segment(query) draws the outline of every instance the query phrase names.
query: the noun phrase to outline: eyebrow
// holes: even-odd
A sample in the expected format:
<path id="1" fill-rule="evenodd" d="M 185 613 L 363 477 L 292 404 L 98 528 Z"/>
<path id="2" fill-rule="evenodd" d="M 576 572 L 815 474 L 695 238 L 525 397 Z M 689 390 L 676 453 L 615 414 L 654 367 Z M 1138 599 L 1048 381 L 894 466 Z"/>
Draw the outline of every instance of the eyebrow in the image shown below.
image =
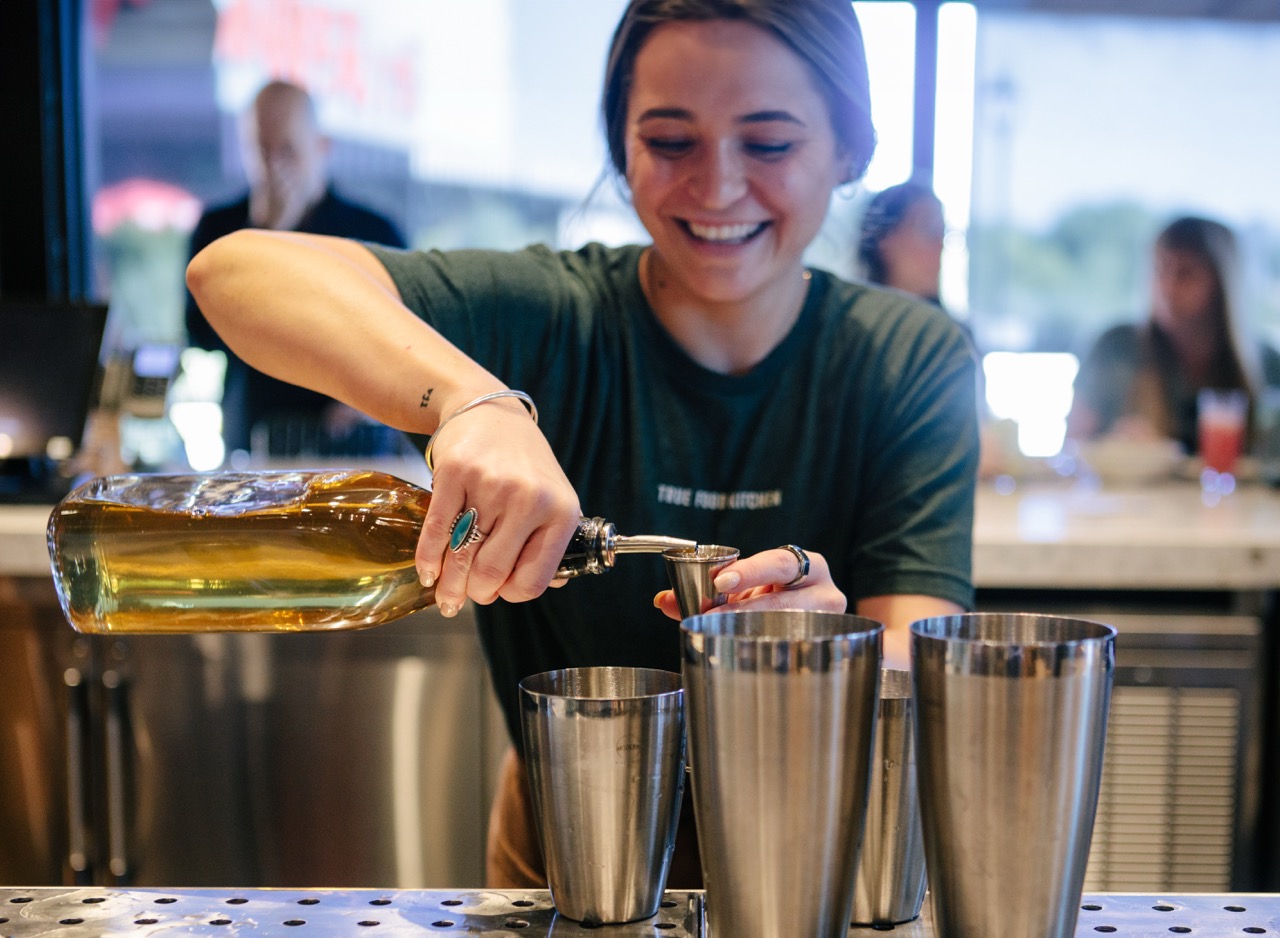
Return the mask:
<path id="1" fill-rule="evenodd" d="M 783 110 L 767 110 L 746 114 L 739 120 L 743 123 L 754 123 L 785 122 L 804 127 L 804 122 L 790 112 Z M 694 120 L 693 114 L 686 109 L 678 108 L 652 108 L 641 113 L 637 119 L 638 123 L 656 119 Z"/>

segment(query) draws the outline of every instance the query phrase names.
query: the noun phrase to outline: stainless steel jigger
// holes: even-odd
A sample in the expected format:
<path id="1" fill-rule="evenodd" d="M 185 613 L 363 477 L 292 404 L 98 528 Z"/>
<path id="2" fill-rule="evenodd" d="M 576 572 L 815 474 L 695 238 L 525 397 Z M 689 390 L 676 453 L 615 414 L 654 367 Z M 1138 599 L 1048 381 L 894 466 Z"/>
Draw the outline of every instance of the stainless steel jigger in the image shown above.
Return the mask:
<path id="1" fill-rule="evenodd" d="M 739 549 L 718 545 L 701 544 L 693 547 L 672 548 L 662 551 L 673 590 L 683 618 L 704 613 L 726 601 L 726 594 L 716 590 L 713 582 L 720 569 L 739 558 Z"/>

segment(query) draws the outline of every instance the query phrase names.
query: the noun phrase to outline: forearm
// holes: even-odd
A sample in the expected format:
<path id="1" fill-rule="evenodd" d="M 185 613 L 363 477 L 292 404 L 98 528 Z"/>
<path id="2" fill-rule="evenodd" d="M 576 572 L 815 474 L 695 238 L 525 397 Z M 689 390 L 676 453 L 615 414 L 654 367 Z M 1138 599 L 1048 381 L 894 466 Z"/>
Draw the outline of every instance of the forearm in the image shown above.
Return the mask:
<path id="1" fill-rule="evenodd" d="M 503 385 L 405 307 L 384 268 L 366 248 L 350 240 L 292 233 L 243 230 L 217 240 L 196 255 L 187 269 L 187 283 L 206 318 L 233 351 L 254 367 L 277 378 L 330 395 L 393 427 L 424 433 L 432 432 L 444 415 L 473 398 Z"/>
<path id="2" fill-rule="evenodd" d="M 889 595 L 865 598 L 857 602 L 855 610 L 857 614 L 882 623 L 886 627 L 882 638 L 884 667 L 907 670 L 910 666 L 911 658 L 910 624 L 920 619 L 938 616 L 955 615 L 965 611 L 954 602 L 935 597 L 919 595 Z"/>

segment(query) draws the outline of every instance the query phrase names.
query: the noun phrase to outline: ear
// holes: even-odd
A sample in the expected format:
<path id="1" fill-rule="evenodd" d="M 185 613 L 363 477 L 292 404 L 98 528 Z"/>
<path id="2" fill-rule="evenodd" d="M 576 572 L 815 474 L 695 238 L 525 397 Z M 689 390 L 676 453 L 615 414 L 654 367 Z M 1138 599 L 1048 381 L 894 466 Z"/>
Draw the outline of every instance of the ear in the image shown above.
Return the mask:
<path id="1" fill-rule="evenodd" d="M 854 167 L 855 163 L 853 155 L 848 146 L 838 143 L 835 157 L 836 165 L 841 168 L 836 186 L 838 188 L 850 185 L 856 182 L 858 178 Z"/>

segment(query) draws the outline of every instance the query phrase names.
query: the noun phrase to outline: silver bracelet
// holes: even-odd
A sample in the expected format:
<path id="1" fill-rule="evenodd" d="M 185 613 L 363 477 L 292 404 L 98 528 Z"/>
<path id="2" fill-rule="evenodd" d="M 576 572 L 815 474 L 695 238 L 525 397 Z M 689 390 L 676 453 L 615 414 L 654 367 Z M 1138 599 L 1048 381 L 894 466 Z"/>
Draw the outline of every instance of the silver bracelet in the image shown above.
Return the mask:
<path id="1" fill-rule="evenodd" d="M 425 451 L 425 462 L 428 470 L 434 473 L 433 458 L 433 448 L 440 432 L 450 421 L 472 409 L 487 402 L 505 398 L 514 398 L 519 400 L 526 406 L 533 421 L 536 425 L 538 421 L 538 411 L 530 395 L 523 391 L 511 389 L 505 389 L 486 394 L 476 398 L 463 405 L 442 420 L 428 442 Z"/>

